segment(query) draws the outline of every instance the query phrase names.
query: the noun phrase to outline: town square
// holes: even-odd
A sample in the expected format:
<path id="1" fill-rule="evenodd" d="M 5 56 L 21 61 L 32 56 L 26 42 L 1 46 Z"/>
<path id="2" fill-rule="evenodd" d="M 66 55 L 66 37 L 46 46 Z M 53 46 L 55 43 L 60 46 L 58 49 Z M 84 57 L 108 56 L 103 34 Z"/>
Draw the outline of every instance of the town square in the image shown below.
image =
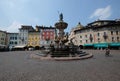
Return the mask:
<path id="1" fill-rule="evenodd" d="M 120 81 L 120 14 L 119 5 L 120 1 L 118 0 L 115 1 L 111 0 L 106 1 L 106 0 L 65 0 L 0 0 L 0 81 Z"/>
<path id="2" fill-rule="evenodd" d="M 94 57 L 92 58 L 81 60 L 63 61 L 42 60 L 35 58 L 31 58 L 30 55 L 32 54 L 36 54 L 40 51 L 18 51 L 4 52 L 0 52 L 0 81 L 119 81 L 120 79 L 120 58 L 120 50 L 111 50 L 110 52 L 110 56 L 108 57 L 105 56 L 105 50 L 83 50 L 94 55 Z"/>

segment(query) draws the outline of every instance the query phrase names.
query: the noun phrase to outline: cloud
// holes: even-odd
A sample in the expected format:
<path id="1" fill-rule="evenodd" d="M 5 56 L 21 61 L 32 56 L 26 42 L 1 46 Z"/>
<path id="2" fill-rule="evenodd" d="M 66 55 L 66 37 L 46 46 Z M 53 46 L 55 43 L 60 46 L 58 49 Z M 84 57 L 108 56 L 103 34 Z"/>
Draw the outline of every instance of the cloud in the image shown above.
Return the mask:
<path id="1" fill-rule="evenodd" d="M 0 27 L 1 30 L 9 32 L 18 32 L 20 27 L 21 27 L 22 24 L 16 21 L 14 21 L 10 26 L 6 27 L 2 28 L 4 27 Z"/>
<path id="2" fill-rule="evenodd" d="M 96 9 L 92 15 L 89 17 L 92 18 L 105 19 L 109 18 L 111 15 L 111 6 L 109 4 L 108 6 L 104 8 L 100 8 Z"/>
<path id="3" fill-rule="evenodd" d="M 16 18 L 20 18 L 21 14 L 23 15 L 23 12 L 25 12 L 25 8 L 27 4 L 27 1 L 29 0 L 0 0 L 0 11 L 4 14 L 6 15 L 3 17 L 7 18 L 6 17 L 10 19 L 16 20 Z M 0 16 L 1 16 L 1 15 L 0 14 Z"/>

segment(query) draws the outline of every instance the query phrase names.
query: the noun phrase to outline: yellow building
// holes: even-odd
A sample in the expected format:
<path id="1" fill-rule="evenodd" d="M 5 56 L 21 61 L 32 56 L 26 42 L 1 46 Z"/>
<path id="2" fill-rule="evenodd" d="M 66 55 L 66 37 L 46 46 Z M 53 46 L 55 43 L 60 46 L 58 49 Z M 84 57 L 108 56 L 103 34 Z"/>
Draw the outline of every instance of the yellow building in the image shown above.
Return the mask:
<path id="1" fill-rule="evenodd" d="M 2 46 L 6 45 L 6 41 L 7 43 L 6 38 L 6 32 L 5 31 L 1 31 L 0 29 L 0 44 L 1 46 L 4 45 Z"/>
<path id="2" fill-rule="evenodd" d="M 40 32 L 35 31 L 31 31 L 30 33 L 29 31 L 28 38 L 28 47 L 36 47 L 34 48 L 39 47 L 40 47 Z"/>

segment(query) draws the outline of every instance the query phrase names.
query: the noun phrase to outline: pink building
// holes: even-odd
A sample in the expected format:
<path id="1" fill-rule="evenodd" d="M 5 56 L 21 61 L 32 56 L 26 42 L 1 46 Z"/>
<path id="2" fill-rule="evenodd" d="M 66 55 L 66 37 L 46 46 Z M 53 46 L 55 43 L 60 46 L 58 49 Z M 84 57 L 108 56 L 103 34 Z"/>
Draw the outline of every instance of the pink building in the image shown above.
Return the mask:
<path id="1" fill-rule="evenodd" d="M 54 41 L 56 33 L 56 29 L 55 28 L 50 26 L 50 27 L 36 26 L 36 31 L 39 31 L 40 33 L 40 46 L 49 46 L 51 42 L 54 43 Z"/>

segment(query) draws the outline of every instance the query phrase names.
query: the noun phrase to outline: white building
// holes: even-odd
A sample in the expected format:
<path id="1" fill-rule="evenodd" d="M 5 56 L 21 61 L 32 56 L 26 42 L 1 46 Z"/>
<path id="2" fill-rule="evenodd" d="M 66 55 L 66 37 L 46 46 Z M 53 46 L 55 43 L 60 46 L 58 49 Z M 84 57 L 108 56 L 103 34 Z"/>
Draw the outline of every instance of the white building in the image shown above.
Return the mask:
<path id="1" fill-rule="evenodd" d="M 19 41 L 19 37 L 18 33 L 7 33 L 7 47 L 8 45 L 11 50 L 13 47 L 17 46 Z"/>
<path id="2" fill-rule="evenodd" d="M 27 46 L 28 42 L 28 35 L 29 31 L 33 31 L 35 29 L 31 26 L 27 25 L 22 25 L 20 29 L 19 27 L 19 44 L 17 45 L 22 46 Z"/>

